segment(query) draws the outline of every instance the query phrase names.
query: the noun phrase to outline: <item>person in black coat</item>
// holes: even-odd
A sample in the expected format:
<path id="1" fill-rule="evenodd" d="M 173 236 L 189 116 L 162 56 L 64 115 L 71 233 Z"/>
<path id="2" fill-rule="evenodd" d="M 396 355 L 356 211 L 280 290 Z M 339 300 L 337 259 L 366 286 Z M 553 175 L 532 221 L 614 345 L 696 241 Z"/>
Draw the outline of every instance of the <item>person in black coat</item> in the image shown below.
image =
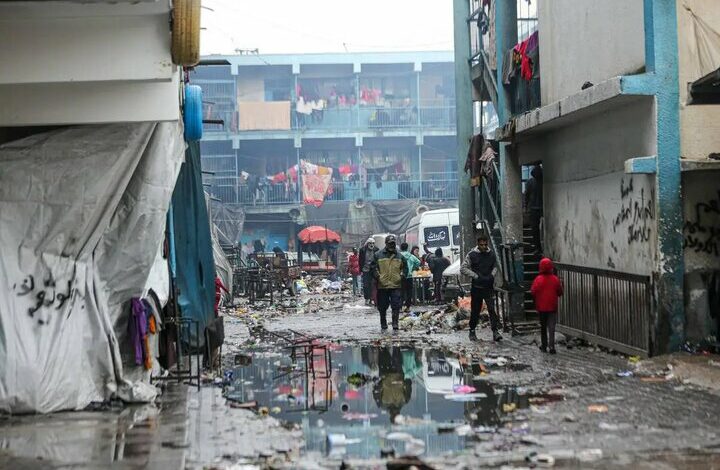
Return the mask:
<path id="1" fill-rule="evenodd" d="M 470 331 L 469 335 L 471 340 L 477 340 L 475 329 L 478 324 L 480 311 L 484 301 L 490 317 L 490 324 L 493 334 L 493 341 L 499 341 L 503 339 L 499 331 L 499 320 L 494 301 L 494 280 L 498 270 L 495 254 L 490 250 L 488 237 L 483 233 L 477 238 L 477 247 L 468 253 L 461 266 L 461 274 L 468 276 L 472 279 L 471 292 L 471 315 L 469 327 Z"/>
<path id="2" fill-rule="evenodd" d="M 437 248 L 435 251 L 435 255 L 430 259 L 429 264 L 433 279 L 434 286 L 435 300 L 437 303 L 441 303 L 443 299 L 442 294 L 442 283 L 443 279 L 442 274 L 451 264 L 450 260 L 446 257 L 444 257 L 443 252 L 441 248 Z"/>

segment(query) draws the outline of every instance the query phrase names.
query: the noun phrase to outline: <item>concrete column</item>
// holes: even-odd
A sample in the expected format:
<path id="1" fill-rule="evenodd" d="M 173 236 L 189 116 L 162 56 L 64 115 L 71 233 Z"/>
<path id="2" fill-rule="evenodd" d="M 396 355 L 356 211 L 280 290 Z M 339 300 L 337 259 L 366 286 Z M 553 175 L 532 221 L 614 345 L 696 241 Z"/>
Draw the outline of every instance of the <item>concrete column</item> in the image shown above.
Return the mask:
<path id="1" fill-rule="evenodd" d="M 507 144 L 500 144 L 500 171 L 502 192 L 501 197 L 503 223 L 508 241 L 517 240 L 522 241 L 522 206 L 521 167 Z M 511 118 L 511 98 L 502 84 L 502 71 L 505 52 L 517 43 L 517 5 L 515 1 L 496 2 L 496 51 L 498 68 L 497 72 L 498 94 L 497 112 L 500 126 L 505 125 Z M 522 274 L 522 262 L 519 267 Z"/>
<path id="2" fill-rule="evenodd" d="M 501 186 L 502 223 L 505 230 L 506 242 L 522 241 L 523 233 L 521 167 L 511 145 L 501 143 L 499 157 Z M 511 103 L 511 97 L 503 85 L 502 74 L 505 52 L 517 43 L 517 1 L 497 1 L 495 18 L 497 71 L 496 79 L 498 100 L 496 107 L 500 126 L 504 125 L 512 118 Z M 517 319 L 524 319 L 524 293 L 516 292 L 510 295 L 510 315 Z M 514 269 L 521 282 L 524 273 L 521 250 L 514 264 Z"/>
<path id="3" fill-rule="evenodd" d="M 681 181 L 678 48 L 677 13 L 676 0 L 644 0 L 645 11 L 646 69 L 655 79 L 656 93 L 657 145 L 656 206 L 658 238 L 657 269 L 657 313 L 652 344 L 652 355 L 679 350 L 685 339 L 684 282 L 685 265 L 683 247 L 683 211 Z"/>
<path id="4" fill-rule="evenodd" d="M 469 62 L 470 54 L 470 32 L 468 22 L 470 6 L 468 0 L 453 0 L 454 22 L 456 109 L 457 134 L 458 181 L 459 209 L 461 232 L 461 255 L 464 256 L 475 244 L 475 236 L 473 222 L 474 217 L 472 200 L 473 196 L 468 174 L 461 170 L 464 166 L 469 147 L 469 141 L 473 135 L 473 118 L 472 87 L 471 71 Z"/>

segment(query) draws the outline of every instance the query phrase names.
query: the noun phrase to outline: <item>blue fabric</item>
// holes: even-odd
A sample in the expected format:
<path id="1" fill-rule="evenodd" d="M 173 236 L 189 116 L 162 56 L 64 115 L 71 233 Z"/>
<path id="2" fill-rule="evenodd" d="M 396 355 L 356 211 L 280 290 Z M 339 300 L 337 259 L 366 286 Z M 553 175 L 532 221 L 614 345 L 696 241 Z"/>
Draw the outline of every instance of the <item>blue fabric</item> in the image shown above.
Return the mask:
<path id="1" fill-rule="evenodd" d="M 190 142 L 185 154 L 185 160 L 180 171 L 172 199 L 172 215 L 176 268 L 176 284 L 180 292 L 178 303 L 182 317 L 199 321 L 200 345 L 204 344 L 204 330 L 214 317 L 215 280 L 215 269 L 208 215 L 204 191 L 202 184 L 199 142 Z M 192 339 L 192 345 L 195 344 L 195 332 L 192 328 L 191 338 L 183 337 L 185 341 Z"/>

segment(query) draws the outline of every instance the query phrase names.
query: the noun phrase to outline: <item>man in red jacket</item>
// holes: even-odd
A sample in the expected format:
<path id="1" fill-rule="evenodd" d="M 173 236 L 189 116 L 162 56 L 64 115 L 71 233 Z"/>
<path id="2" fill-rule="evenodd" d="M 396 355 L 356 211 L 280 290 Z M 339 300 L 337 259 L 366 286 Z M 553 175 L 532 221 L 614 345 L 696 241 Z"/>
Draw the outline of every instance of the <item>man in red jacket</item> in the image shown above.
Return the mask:
<path id="1" fill-rule="evenodd" d="M 535 300 L 536 309 L 539 314 L 541 326 L 541 344 L 540 349 L 544 352 L 548 352 L 548 335 L 549 337 L 549 350 L 550 354 L 555 354 L 555 329 L 557 320 L 558 298 L 563 295 L 563 287 L 561 281 L 554 273 L 554 265 L 550 258 L 544 258 L 540 260 L 539 269 L 539 274 L 535 279 L 531 287 L 531 293 Z"/>

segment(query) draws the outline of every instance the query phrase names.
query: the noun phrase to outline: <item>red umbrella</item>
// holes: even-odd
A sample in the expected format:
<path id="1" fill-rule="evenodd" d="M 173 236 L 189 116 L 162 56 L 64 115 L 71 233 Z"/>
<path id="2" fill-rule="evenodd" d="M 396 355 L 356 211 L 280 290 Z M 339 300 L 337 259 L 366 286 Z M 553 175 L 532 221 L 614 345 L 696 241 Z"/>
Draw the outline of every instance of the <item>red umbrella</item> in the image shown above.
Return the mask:
<path id="1" fill-rule="evenodd" d="M 340 235 L 333 231 L 321 226 L 311 226 L 304 229 L 298 233 L 298 237 L 303 244 L 327 242 L 338 242 L 342 241 Z"/>

